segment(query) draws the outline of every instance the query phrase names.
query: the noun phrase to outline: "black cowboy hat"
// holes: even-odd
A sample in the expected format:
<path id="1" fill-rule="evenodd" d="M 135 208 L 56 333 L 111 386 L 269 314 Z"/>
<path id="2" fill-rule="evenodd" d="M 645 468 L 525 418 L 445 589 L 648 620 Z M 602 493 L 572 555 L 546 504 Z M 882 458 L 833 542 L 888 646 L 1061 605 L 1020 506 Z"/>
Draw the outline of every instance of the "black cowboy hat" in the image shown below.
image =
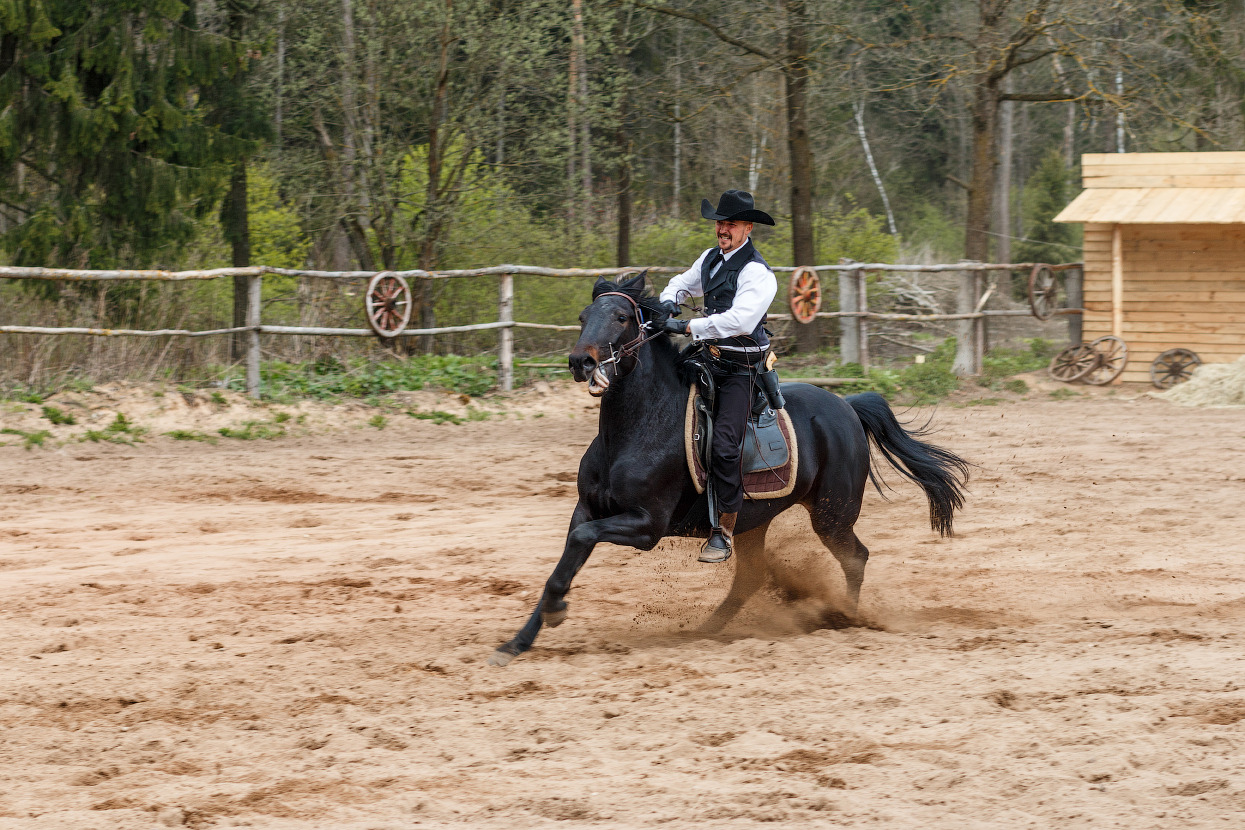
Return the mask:
<path id="1" fill-rule="evenodd" d="M 771 226 L 775 225 L 774 219 L 768 214 L 754 208 L 753 196 L 749 193 L 738 190 L 726 190 L 720 198 L 716 211 L 708 200 L 702 199 L 701 211 L 703 218 L 711 220 L 732 220 L 752 222 Z"/>

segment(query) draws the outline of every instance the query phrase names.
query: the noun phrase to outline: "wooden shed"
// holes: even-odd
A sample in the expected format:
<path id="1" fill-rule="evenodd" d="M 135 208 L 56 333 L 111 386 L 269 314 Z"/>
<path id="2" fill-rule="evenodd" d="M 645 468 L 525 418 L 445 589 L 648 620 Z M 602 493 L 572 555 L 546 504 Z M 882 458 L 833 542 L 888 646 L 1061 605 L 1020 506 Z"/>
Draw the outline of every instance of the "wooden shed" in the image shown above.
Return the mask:
<path id="1" fill-rule="evenodd" d="M 1205 363 L 1231 362 L 1245 354 L 1245 152 L 1085 154 L 1082 158 L 1084 191 L 1057 216 L 1055 221 L 1084 223 L 1083 335 L 1086 342 L 1111 333 L 1126 340 L 1130 359 L 1119 381 L 1149 381 L 1149 364 L 1164 350 L 1180 347 L 1195 351 Z"/>

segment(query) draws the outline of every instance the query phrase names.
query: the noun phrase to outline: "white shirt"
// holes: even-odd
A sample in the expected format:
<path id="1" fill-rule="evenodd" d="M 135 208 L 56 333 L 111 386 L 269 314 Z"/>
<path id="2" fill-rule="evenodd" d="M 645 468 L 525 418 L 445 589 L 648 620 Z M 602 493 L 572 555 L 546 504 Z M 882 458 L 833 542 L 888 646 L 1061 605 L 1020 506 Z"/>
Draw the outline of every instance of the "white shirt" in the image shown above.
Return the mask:
<path id="1" fill-rule="evenodd" d="M 738 276 L 736 293 L 731 307 L 725 311 L 689 321 L 688 331 L 694 340 L 718 339 L 751 334 L 760 322 L 777 293 L 777 281 L 773 272 L 759 262 L 753 261 L 745 265 Z M 714 247 L 702 253 L 688 270 L 672 278 L 659 297 L 661 301 L 677 301 L 678 295 L 703 296 L 701 269 L 706 256 L 711 256 L 720 249 Z M 724 260 L 711 271 L 711 277 L 735 254 L 745 245 L 724 254 Z"/>

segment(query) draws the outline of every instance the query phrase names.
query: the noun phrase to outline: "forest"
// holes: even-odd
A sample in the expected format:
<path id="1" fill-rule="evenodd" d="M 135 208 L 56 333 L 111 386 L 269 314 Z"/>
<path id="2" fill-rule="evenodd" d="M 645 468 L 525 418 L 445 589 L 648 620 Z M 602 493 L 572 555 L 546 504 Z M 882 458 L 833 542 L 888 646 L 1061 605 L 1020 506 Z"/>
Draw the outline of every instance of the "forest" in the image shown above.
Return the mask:
<path id="1" fill-rule="evenodd" d="M 775 265 L 870 261 L 1072 261 L 1079 256 L 1078 228 L 1050 221 L 1076 192 L 1082 152 L 1241 149 L 1245 141 L 1242 0 L 722 0 L 712 6 L 680 0 L 166 0 L 0 0 L 0 265 L 191 268 L 254 264 L 330 270 L 445 269 L 512 263 L 590 267 L 689 263 L 712 240 L 698 206 L 729 188 L 747 189 L 780 223 L 756 238 Z M 115 289 L 109 298 L 83 285 L 3 285 L 5 315 L 42 320 L 229 319 L 231 286 Z M 496 287 L 456 281 L 417 289 L 417 323 L 468 319 Z M 313 279 L 266 284 L 265 301 L 303 323 L 353 303 Z M 566 306 L 567 289 L 532 282 L 518 310 Z"/>

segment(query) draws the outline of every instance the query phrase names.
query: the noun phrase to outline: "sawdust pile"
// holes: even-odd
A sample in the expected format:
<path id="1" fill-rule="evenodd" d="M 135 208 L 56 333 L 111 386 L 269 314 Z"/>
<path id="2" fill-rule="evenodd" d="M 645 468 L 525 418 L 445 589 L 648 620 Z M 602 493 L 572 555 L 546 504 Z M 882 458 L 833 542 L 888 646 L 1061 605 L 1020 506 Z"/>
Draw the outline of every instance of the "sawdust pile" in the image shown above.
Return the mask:
<path id="1" fill-rule="evenodd" d="M 1245 357 L 1232 363 L 1203 365 L 1197 368 L 1190 380 L 1164 392 L 1154 394 L 1154 396 L 1182 406 L 1245 406 Z"/>

